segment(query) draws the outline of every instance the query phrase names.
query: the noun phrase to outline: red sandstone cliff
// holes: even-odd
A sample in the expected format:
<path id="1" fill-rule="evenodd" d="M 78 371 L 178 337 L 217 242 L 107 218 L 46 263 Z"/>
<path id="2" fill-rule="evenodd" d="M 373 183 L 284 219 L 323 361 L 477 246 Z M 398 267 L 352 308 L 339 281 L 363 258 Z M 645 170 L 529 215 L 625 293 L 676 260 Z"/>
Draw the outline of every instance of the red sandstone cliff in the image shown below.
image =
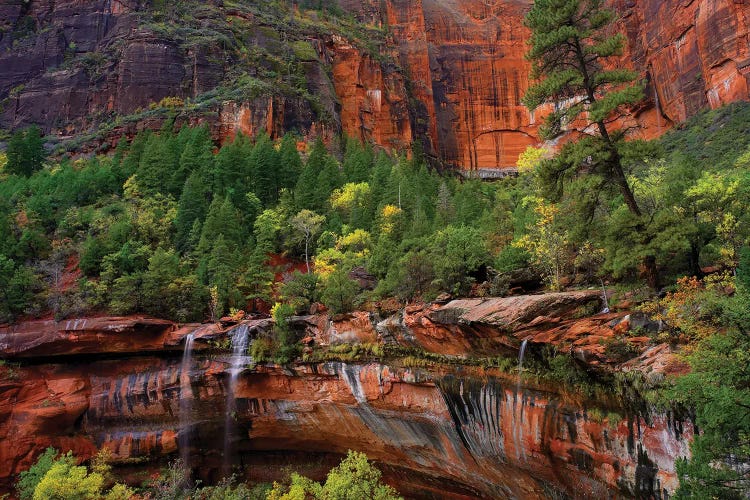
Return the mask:
<path id="1" fill-rule="evenodd" d="M 448 498 L 544 498 L 550 487 L 595 498 L 663 496 L 677 487 L 673 459 L 687 454 L 693 426 L 669 415 L 651 415 L 623 407 L 617 395 L 590 400 L 569 389 L 477 367 L 434 364 L 424 368 L 409 368 L 396 358 L 390 364 L 328 362 L 285 368 L 257 366 L 230 379 L 228 354 L 216 350 L 202 354 L 208 344 L 197 340 L 192 361 L 187 364 L 174 349 L 190 332 L 197 338 L 218 338 L 243 328 L 252 338 L 269 326 L 269 320 L 246 321 L 237 326 L 189 325 L 182 327 L 146 318 L 98 318 L 63 322 L 34 322 L 0 330 L 0 353 L 23 364 L 0 366 L 0 440 L 15 446 L 0 446 L 0 481 L 6 486 L 48 445 L 72 450 L 84 459 L 105 445 L 114 453 L 121 476 L 157 467 L 179 451 L 203 479 L 216 479 L 229 460 L 256 480 L 279 479 L 276 463 L 297 464 L 318 475 L 348 449 L 363 450 L 385 470 L 385 477 L 407 495 L 418 497 L 438 492 Z M 595 347 L 628 329 L 622 314 L 571 318 L 598 301 L 594 293 L 571 293 L 481 300 L 464 300 L 413 308 L 383 322 L 365 312 L 335 319 L 315 316 L 294 319 L 321 344 L 348 342 L 396 342 L 463 356 L 475 354 L 481 344 L 484 356 L 508 351 L 524 337 L 539 351 L 543 345 L 572 346 L 587 355 L 570 352 L 588 365 L 609 364 L 611 368 L 665 373 L 671 353 L 661 345 L 648 349 L 633 339 L 640 355 L 623 364 L 609 359 Z"/>
<path id="2" fill-rule="evenodd" d="M 240 130 L 252 134 L 264 129 L 276 135 L 290 129 L 316 133 L 340 130 L 388 148 L 403 149 L 413 140 L 422 141 L 426 152 L 444 164 L 465 169 L 495 169 L 513 166 L 519 153 L 536 141 L 536 123 L 519 101 L 528 86 L 528 65 L 523 59 L 528 34 L 521 21 L 532 0 L 407 0 L 365 1 L 338 0 L 342 6 L 373 26 L 387 26 L 386 44 L 377 58 L 349 39 L 317 33 L 306 36 L 319 57 L 301 61 L 309 93 L 318 96 L 317 106 L 299 96 L 281 93 L 216 104 L 196 115 L 192 111 L 178 118 L 183 121 L 209 121 L 220 138 Z M 75 0 L 53 3 L 36 0 L 27 3 L 13 2 L 0 6 L 0 25 L 10 29 L 32 20 L 38 28 L 33 34 L 16 40 L 12 32 L 0 33 L 0 98 L 3 102 L 0 123 L 5 129 L 36 122 L 55 134 L 68 135 L 96 125 L 111 112 L 128 114 L 170 95 L 191 99 L 221 84 L 239 62 L 211 45 L 187 48 L 140 26 L 138 12 L 145 7 L 137 0 L 85 3 Z M 628 35 L 629 51 L 623 62 L 639 70 L 647 82 L 648 99 L 636 110 L 641 136 L 653 137 L 704 108 L 750 97 L 747 80 L 750 67 L 748 36 L 750 5 L 732 0 L 610 0 L 621 14 L 620 28 Z M 262 51 L 279 51 L 279 41 L 268 34 L 266 21 L 231 10 L 226 17 L 249 26 L 245 43 Z M 111 54 L 103 65 L 83 68 L 66 64 L 70 57 L 88 54 Z M 130 133 L 139 127 L 160 125 L 148 121 L 114 129 L 114 133 Z"/>

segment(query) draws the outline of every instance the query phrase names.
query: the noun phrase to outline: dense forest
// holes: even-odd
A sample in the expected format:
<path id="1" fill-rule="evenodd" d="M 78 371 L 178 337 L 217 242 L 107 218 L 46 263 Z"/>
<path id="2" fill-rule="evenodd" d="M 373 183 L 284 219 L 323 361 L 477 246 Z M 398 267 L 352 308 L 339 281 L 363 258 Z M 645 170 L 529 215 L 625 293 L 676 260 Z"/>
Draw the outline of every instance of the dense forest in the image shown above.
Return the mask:
<path id="1" fill-rule="evenodd" d="M 429 168 L 417 151 L 396 158 L 350 139 L 328 149 L 321 141 L 303 145 L 291 133 L 275 143 L 263 134 L 253 141 L 240 135 L 217 150 L 205 127 L 175 129 L 169 120 L 159 133 L 143 132 L 131 140 L 122 139 L 113 155 L 45 160 L 38 129 L 16 133 L 9 143 L 1 188 L 3 241 L 0 245 L 3 290 L 0 312 L 5 320 L 52 311 L 58 319 L 103 309 L 119 314 L 142 312 L 182 321 L 221 317 L 232 309 L 247 309 L 251 299 L 288 302 L 299 313 L 318 300 L 339 313 L 386 297 L 431 299 L 440 293 L 502 295 L 515 280 L 513 271 L 528 267 L 551 288 L 597 285 L 602 280 L 637 285 L 643 254 L 655 255 L 662 286 L 685 274 L 700 277 L 706 268 L 734 270 L 749 226 L 743 201 L 750 195 L 750 155 L 747 151 L 748 106 L 739 104 L 701 115 L 656 142 L 628 142 L 627 160 L 634 190 L 649 218 L 647 243 L 632 240 L 631 221 L 622 201 L 592 176 L 581 176 L 553 199 L 539 175 L 547 151 L 530 149 L 519 161 L 520 176 L 492 183 L 439 174 Z M 280 253 L 304 265 L 277 284 L 268 257 Z"/>
<path id="2" fill-rule="evenodd" d="M 647 239 L 635 237 L 623 198 L 590 175 L 578 177 L 562 192 L 550 193 L 542 177 L 549 152 L 530 148 L 519 161 L 520 176 L 491 183 L 447 175 L 431 170 L 418 151 L 395 157 L 351 139 L 327 146 L 320 141 L 306 145 L 291 133 L 274 142 L 264 134 L 253 140 L 241 135 L 217 148 L 205 127 L 175 129 L 169 120 L 158 133 L 144 132 L 130 140 L 123 138 L 113 154 L 82 158 L 47 158 L 38 129 L 15 133 L 5 153 L 0 187 L 2 238 L 0 242 L 0 310 L 5 321 L 53 313 L 57 319 L 103 311 L 116 314 L 145 313 L 182 321 L 199 321 L 268 303 L 279 321 L 321 302 L 333 312 L 385 306 L 382 299 L 428 300 L 442 294 L 485 296 L 507 294 L 513 286 L 563 288 L 613 286 L 621 296 L 644 300 L 652 294 L 642 281 L 644 255 L 655 255 L 662 295 L 642 307 L 671 325 L 661 340 L 690 345 L 691 375 L 678 379 L 676 388 L 660 391 L 662 400 L 697 408 L 700 428 L 694 459 L 682 468 L 703 489 L 718 472 L 710 465 L 717 456 L 745 456 L 743 402 L 748 400 L 743 353 L 747 352 L 749 269 L 747 200 L 750 196 L 750 104 L 736 104 L 700 115 L 655 142 L 626 142 L 627 175 L 647 216 Z M 296 357 L 300 350 L 288 328 L 277 328 L 276 338 L 257 344 L 258 354 L 283 363 Z M 294 269 L 275 281 L 279 253 L 295 263 Z M 740 481 L 734 468 L 720 472 Z"/>
<path id="3" fill-rule="evenodd" d="M 582 57 L 584 78 L 560 69 L 560 44 L 554 37 L 554 2 L 539 0 L 526 21 L 534 33 L 529 54 L 538 82 L 524 99 L 530 109 L 573 95 L 589 99 L 554 109 L 540 130 L 544 138 L 555 138 L 586 114 L 586 126 L 599 125 L 599 134 L 584 135 L 555 149 L 528 148 L 518 160 L 518 175 L 491 182 L 434 167 L 416 142 L 412 150 L 393 153 L 346 136 L 309 142 L 295 132 L 273 138 L 264 132 L 251 139 L 239 133 L 219 143 L 207 126 L 176 126 L 176 110 L 187 103 L 160 102 L 156 116 L 166 115 L 160 130 L 120 138 L 116 149 L 95 155 L 76 152 L 77 143 L 51 152 L 40 130 L 33 126 L 10 135 L 0 166 L 0 323 L 40 317 L 63 319 L 103 313 L 151 315 L 180 322 L 218 321 L 222 316 L 272 315 L 276 323 L 268 338 L 256 340 L 251 348 L 254 360 L 287 364 L 299 359 L 303 351 L 287 319 L 324 308 L 334 315 L 355 310 L 393 311 L 408 303 L 435 300 L 438 296 L 487 297 L 550 290 L 597 289 L 667 325 L 652 340 L 680 346 L 691 373 L 648 386 L 642 395 L 653 408 L 684 411 L 698 427 L 690 459 L 678 461 L 679 498 L 745 498 L 750 429 L 747 352 L 750 347 L 750 116 L 750 103 L 739 103 L 699 114 L 654 141 L 626 140 L 623 133 L 608 131 L 610 115 L 644 97 L 632 71 L 596 67 L 600 72 L 590 79 L 585 56 L 605 58 L 620 53 L 623 41 L 615 36 L 593 43 Z M 77 468 L 73 457 L 50 450 L 20 481 L 26 498 L 45 498 L 44 487 L 59 490 L 66 476 L 74 474 L 101 497 L 107 465 Z M 288 54 L 286 70 L 291 89 L 315 105 L 316 98 L 305 93 L 297 54 Z M 589 26 L 567 26 L 582 40 L 611 23 L 611 13 L 595 10 Z M 346 458 L 364 471 L 384 499 L 394 496 L 360 455 Z M 296 476 L 290 486 L 327 499 L 324 485 Z M 232 88 L 258 88 L 258 80 L 241 73 Z M 242 488 L 225 484 L 225 497 L 251 495 Z M 107 498 L 127 498 L 128 489 L 115 484 Z M 270 498 L 286 498 L 286 486 L 277 485 Z M 154 28 L 172 29 L 155 12 Z M 297 45 L 298 53 L 312 50 L 306 45 Z M 581 2 L 569 1 L 574 14 Z"/>

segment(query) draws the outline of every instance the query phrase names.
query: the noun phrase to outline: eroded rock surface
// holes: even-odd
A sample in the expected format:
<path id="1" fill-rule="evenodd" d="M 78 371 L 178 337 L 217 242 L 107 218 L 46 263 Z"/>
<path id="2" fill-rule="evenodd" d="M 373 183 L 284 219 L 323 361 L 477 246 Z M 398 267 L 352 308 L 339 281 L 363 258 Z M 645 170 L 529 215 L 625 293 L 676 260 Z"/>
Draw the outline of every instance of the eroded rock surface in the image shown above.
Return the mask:
<path id="1" fill-rule="evenodd" d="M 519 103 L 529 84 L 529 65 L 523 58 L 529 33 L 521 22 L 532 0 L 396 0 L 355 2 L 340 0 L 341 6 L 372 26 L 389 26 L 385 45 L 375 54 L 342 37 L 317 33 L 306 38 L 315 56 L 306 55 L 298 62 L 303 69 L 306 91 L 318 98 L 314 103 L 298 95 L 277 91 L 245 99 L 229 99 L 200 113 L 178 117 L 178 122 L 209 122 L 217 139 L 232 137 L 238 130 L 252 135 L 264 130 L 276 137 L 291 129 L 310 135 L 343 132 L 390 149 L 405 149 L 415 140 L 422 143 L 427 154 L 446 166 L 492 174 L 515 165 L 518 154 L 537 141 L 538 120 Z M 182 47 L 169 37 L 144 29 L 138 16 L 145 7 L 140 1 L 52 2 L 33 0 L 0 6 L 0 26 L 7 29 L 0 37 L 0 98 L 3 102 L 0 125 L 7 129 L 36 122 L 52 133 L 67 137 L 111 118 L 108 113 L 130 114 L 168 97 L 194 98 L 222 84 L 238 62 L 219 46 Z M 618 27 L 628 38 L 628 49 L 621 62 L 638 70 L 647 83 L 647 99 L 634 109 L 641 137 L 655 137 L 702 109 L 749 98 L 750 49 L 747 44 L 750 8 L 747 3 L 730 0 L 648 0 L 640 1 L 610 0 L 621 16 Z M 244 42 L 251 50 L 276 51 L 280 43 L 265 22 L 229 9 L 226 16 L 249 26 Z M 160 120 L 148 119 L 115 127 L 111 137 L 160 126 Z M 88 57 L 83 68 L 69 61 Z"/>
<path id="2" fill-rule="evenodd" d="M 674 458 L 687 453 L 692 426 L 658 416 L 649 421 L 634 415 L 621 415 L 607 407 L 581 403 L 549 389 L 519 384 L 514 379 L 466 372 L 461 375 L 400 368 L 377 364 L 355 365 L 328 363 L 289 370 L 261 369 L 243 372 L 234 391 L 236 411 L 231 439 L 237 465 L 248 457 L 286 451 L 343 454 L 349 449 L 365 450 L 370 458 L 396 469 L 412 470 L 451 491 L 482 497 L 545 498 L 545 487 L 597 497 L 618 492 L 627 496 L 662 494 L 675 488 Z M 0 474 L 7 482 L 12 474 L 24 468 L 48 445 L 72 450 L 84 459 L 105 445 L 123 465 L 136 459 L 156 465 L 179 450 L 180 432 L 191 432 L 189 462 L 206 480 L 217 474 L 224 460 L 220 445 L 225 429 L 226 374 L 222 362 L 198 357 L 190 370 L 190 392 L 184 393 L 179 359 L 142 358 L 123 361 L 96 361 L 75 366 L 51 365 L 18 369 L 18 379 L 0 381 L 0 438 L 15 445 L 0 450 Z M 419 496 L 421 485 L 400 479 L 397 485 L 404 493 Z M 190 416 L 180 415 L 180 398 L 190 398 Z"/>
<path id="3" fill-rule="evenodd" d="M 225 351 L 206 349 L 242 332 L 256 339 L 272 327 L 270 319 L 182 326 L 148 317 L 78 319 L 67 322 L 28 322 L 0 331 L 2 356 L 10 361 L 0 368 L 0 440 L 15 445 L 0 447 L 0 482 L 7 488 L 47 445 L 74 452 L 84 460 L 106 445 L 113 453 L 122 476 L 137 479 L 139 471 L 157 468 L 179 453 L 204 481 L 217 480 L 230 463 L 254 480 L 279 480 L 278 470 L 268 463 L 295 463 L 319 475 L 349 449 L 363 450 L 383 468 L 386 478 L 408 496 L 462 498 L 546 498 L 554 489 L 597 499 L 609 496 L 664 497 L 677 487 L 674 458 L 687 455 L 693 430 L 689 422 L 625 405 L 618 393 L 593 399 L 577 395 L 575 389 L 541 383 L 519 375 L 465 365 L 431 364 L 429 368 L 406 368 L 398 358 L 389 363 L 315 363 L 286 368 L 256 365 L 230 377 L 235 364 Z M 674 352 L 666 345 L 654 345 L 627 334 L 631 319 L 624 313 L 590 315 L 600 307 L 598 291 L 585 291 L 494 299 L 466 299 L 413 307 L 386 320 L 365 312 L 332 317 L 323 314 L 295 318 L 292 326 L 318 344 L 379 343 L 419 346 L 432 352 L 463 357 L 509 354 L 514 361 L 521 340 L 527 340 L 531 358 L 549 344 L 592 369 L 638 370 L 652 377 L 676 372 Z M 625 336 L 636 351 L 628 362 L 608 356 L 606 342 Z M 187 335 L 196 341 L 191 358 L 181 355 Z"/>

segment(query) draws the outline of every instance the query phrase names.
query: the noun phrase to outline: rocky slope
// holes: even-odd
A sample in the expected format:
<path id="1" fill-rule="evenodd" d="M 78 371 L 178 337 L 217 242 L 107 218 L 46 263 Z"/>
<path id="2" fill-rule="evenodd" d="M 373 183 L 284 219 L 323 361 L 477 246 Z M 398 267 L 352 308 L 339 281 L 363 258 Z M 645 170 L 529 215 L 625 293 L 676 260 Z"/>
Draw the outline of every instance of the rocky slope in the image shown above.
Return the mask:
<path id="1" fill-rule="evenodd" d="M 179 453 L 203 479 L 214 480 L 233 468 L 255 480 L 279 479 L 279 464 L 291 464 L 313 475 L 321 475 L 348 449 L 364 450 L 384 469 L 386 479 L 407 495 L 425 498 L 546 498 L 556 489 L 588 498 L 617 497 L 665 498 L 676 486 L 674 458 L 686 455 L 693 430 L 690 422 L 626 406 L 619 392 L 588 399 L 565 385 L 544 383 L 510 372 L 482 368 L 450 357 L 415 369 L 398 357 L 386 362 L 318 362 L 287 368 L 260 366 L 233 372 L 237 359 L 209 344 L 248 334 L 253 339 L 271 326 L 269 320 L 249 320 L 236 325 L 177 325 L 146 318 L 91 318 L 57 323 L 37 322 L 0 330 L 0 351 L 10 363 L 0 368 L 0 438 L 15 445 L 0 447 L 0 477 L 6 487 L 48 445 L 71 450 L 84 459 L 106 445 L 118 461 L 117 473 L 140 483 L 152 469 Z M 575 293 L 482 300 L 464 300 L 413 308 L 386 320 L 367 313 L 331 318 L 322 315 L 296 318 L 293 324 L 320 346 L 340 343 L 377 342 L 452 352 L 463 357 L 475 353 L 479 337 L 485 354 L 515 353 L 520 339 L 529 339 L 528 364 L 552 343 L 563 353 L 568 344 L 590 355 L 577 357 L 591 369 L 617 371 L 626 369 L 663 374 L 677 366 L 668 346 L 638 347 L 625 365 L 595 346 L 627 332 L 629 318 L 623 313 L 572 318 L 592 304 L 592 295 Z M 190 358 L 179 355 L 188 334 L 194 342 Z"/>
<path id="2" fill-rule="evenodd" d="M 184 110 L 181 120 L 211 122 L 217 137 L 231 135 L 238 129 L 252 134 L 264 129 L 276 135 L 292 128 L 306 133 L 343 132 L 391 148 L 405 148 L 414 140 L 422 141 L 426 152 L 445 165 L 492 172 L 514 165 L 517 155 L 536 140 L 536 122 L 519 102 L 528 84 L 528 66 L 523 57 L 527 35 L 521 19 L 531 0 L 397 0 L 356 2 L 339 0 L 340 5 L 374 30 L 358 38 L 346 29 L 335 34 L 331 23 L 315 28 L 319 13 L 298 13 L 298 24 L 285 27 L 284 13 L 235 9 L 214 1 L 191 17 L 195 30 L 214 25 L 212 15 L 221 21 L 215 38 L 167 29 L 170 23 L 146 22 L 147 2 L 137 0 L 49 2 L 6 2 L 0 8 L 0 97 L 3 104 L 0 126 L 10 128 L 36 122 L 52 133 L 64 137 L 113 120 L 113 113 L 129 116 L 166 97 L 191 98 L 200 105 Z M 644 137 L 653 137 L 702 109 L 748 97 L 748 3 L 727 0 L 650 0 L 638 1 L 610 0 L 622 15 L 620 27 L 629 37 L 629 51 L 622 63 L 639 69 L 647 82 L 648 99 L 635 111 Z M 216 87 L 243 87 L 235 77 L 240 68 L 268 84 L 247 92 L 214 95 Z M 159 114 L 135 116 L 107 132 L 113 135 L 160 124 Z M 305 80 L 301 87 L 278 86 L 279 74 L 292 69 L 278 65 L 291 53 L 297 78 Z M 361 42 L 383 37 L 381 46 L 369 49 Z"/>

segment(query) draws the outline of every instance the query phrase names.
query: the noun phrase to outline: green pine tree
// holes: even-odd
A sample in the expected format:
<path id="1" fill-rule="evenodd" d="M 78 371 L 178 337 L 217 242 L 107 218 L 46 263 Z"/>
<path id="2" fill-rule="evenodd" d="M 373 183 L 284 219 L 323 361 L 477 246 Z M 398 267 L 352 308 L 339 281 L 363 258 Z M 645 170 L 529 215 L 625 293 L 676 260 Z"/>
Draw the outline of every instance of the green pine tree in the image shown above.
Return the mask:
<path id="1" fill-rule="evenodd" d="M 262 132 L 258 137 L 249 159 L 253 191 L 265 206 L 271 206 L 278 200 L 279 188 L 278 184 L 279 162 L 279 157 L 268 135 Z"/>
<path id="2" fill-rule="evenodd" d="M 640 220 L 642 211 L 626 178 L 621 144 L 624 140 L 624 133 L 613 126 L 614 118 L 626 112 L 625 107 L 639 102 L 643 97 L 642 85 L 635 83 L 637 76 L 635 72 L 621 67 L 618 58 L 623 52 L 626 37 L 621 33 L 612 34 L 611 26 L 616 16 L 614 10 L 604 7 L 604 0 L 536 0 L 525 19 L 525 25 L 531 30 L 530 47 L 526 57 L 532 62 L 532 77 L 537 80 L 528 90 L 522 101 L 532 111 L 544 104 L 555 104 L 555 110 L 547 118 L 545 124 L 540 130 L 544 137 L 550 138 L 560 133 L 563 126 L 573 126 L 578 119 L 597 134 L 566 145 L 559 156 L 541 163 L 541 177 L 549 193 L 560 195 L 566 185 L 582 173 L 597 175 L 616 187 L 633 217 Z M 653 255 L 645 255 L 643 259 L 649 282 L 655 286 L 658 278 Z M 644 229 L 643 223 L 639 221 L 635 230 L 642 233 Z"/>
<path id="3" fill-rule="evenodd" d="M 46 158 L 46 153 L 44 147 L 44 142 L 39 127 L 33 126 L 24 130 L 20 130 L 13 134 L 9 140 L 6 153 L 7 157 L 7 163 L 5 168 L 8 173 L 29 177 L 35 172 L 41 169 Z"/>
<path id="4" fill-rule="evenodd" d="M 212 180 L 214 193 L 222 196 L 229 194 L 235 202 L 246 193 L 252 189 L 251 182 L 251 174 L 249 162 L 249 158 L 252 151 L 252 146 L 247 137 L 239 133 L 231 143 L 226 143 L 220 150 L 215 159 Z"/>
<path id="5" fill-rule="evenodd" d="M 195 131 L 191 138 L 185 145 L 180 157 L 179 164 L 179 168 L 175 170 L 170 180 L 170 192 L 177 195 L 184 186 L 187 179 L 194 172 L 199 172 L 202 183 L 207 184 L 208 180 L 208 172 L 212 172 L 214 159 L 213 150 L 213 145 L 207 127 L 201 127 Z"/>
<path id="6" fill-rule="evenodd" d="M 297 182 L 294 195 L 296 205 L 298 209 L 320 210 L 317 183 L 319 174 L 323 169 L 328 156 L 324 143 L 319 137 L 315 142 L 304 168 L 301 173 Z"/>
<path id="7" fill-rule="evenodd" d="M 237 261 L 235 252 L 231 248 L 229 242 L 225 239 L 223 234 L 219 234 L 216 238 L 211 252 L 207 262 L 207 271 L 209 286 L 216 287 L 218 294 L 218 314 L 223 314 L 232 303 L 238 293 L 235 287 L 235 272 Z"/>
<path id="8" fill-rule="evenodd" d="M 294 135 L 287 133 L 283 138 L 279 150 L 279 161 L 278 184 L 279 189 L 293 189 L 296 185 L 298 179 L 302 171 L 302 164 L 297 147 L 297 141 Z"/>
<path id="9" fill-rule="evenodd" d="M 138 133 L 127 148 L 127 154 L 122 161 L 120 167 L 120 177 L 123 183 L 135 173 L 139 166 L 141 157 L 149 140 L 152 135 L 150 131 L 143 131 Z"/>
<path id="10" fill-rule="evenodd" d="M 342 166 L 344 177 L 347 182 L 357 183 L 364 182 L 368 180 L 373 167 L 373 153 L 372 148 L 368 143 L 364 146 L 356 139 L 349 137 L 346 141 L 346 149 Z"/>
<path id="11" fill-rule="evenodd" d="M 217 197 L 215 197 L 210 206 L 204 223 L 203 223 L 200 240 L 197 249 L 198 254 L 204 256 L 209 254 L 215 245 L 215 241 L 218 235 L 223 235 L 223 239 L 234 248 L 242 248 L 244 241 L 244 234 L 240 215 L 228 195 L 223 200 Z"/>
<path id="12" fill-rule="evenodd" d="M 175 240 L 175 246 L 179 251 L 184 252 L 190 250 L 190 238 L 193 227 L 196 221 L 202 221 L 206 216 L 208 212 L 208 187 L 205 183 L 204 178 L 200 170 L 194 170 L 190 175 L 186 181 L 179 200 L 177 212 L 174 224 L 176 229 Z"/>
<path id="13" fill-rule="evenodd" d="M 177 169 L 178 163 L 169 144 L 169 138 L 158 135 L 152 135 L 148 140 L 141 156 L 138 168 L 137 173 L 139 187 L 143 189 L 145 193 L 157 193 L 168 194 L 170 185 L 169 180 Z"/>

